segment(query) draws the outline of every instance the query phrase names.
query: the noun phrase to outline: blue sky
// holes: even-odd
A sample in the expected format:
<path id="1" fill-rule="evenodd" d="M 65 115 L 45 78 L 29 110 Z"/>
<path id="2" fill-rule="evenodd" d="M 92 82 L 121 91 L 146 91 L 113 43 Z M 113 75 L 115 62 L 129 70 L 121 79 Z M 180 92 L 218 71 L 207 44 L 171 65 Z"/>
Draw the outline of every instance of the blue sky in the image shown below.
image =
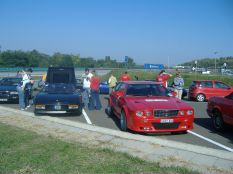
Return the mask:
<path id="1" fill-rule="evenodd" d="M 50 55 L 56 52 L 71 54 L 80 54 L 81 58 L 89 56 L 97 59 L 109 56 L 119 61 L 123 61 L 125 56 L 131 56 L 137 64 L 152 63 L 160 63 L 174 65 L 188 61 L 206 57 L 215 57 L 233 56 L 233 0 L 0 0 L 0 43 L 2 51 L 9 50 L 20 50 L 29 51 L 35 49 L 39 51 Z M 213 52 L 217 52 L 216 56 Z"/>

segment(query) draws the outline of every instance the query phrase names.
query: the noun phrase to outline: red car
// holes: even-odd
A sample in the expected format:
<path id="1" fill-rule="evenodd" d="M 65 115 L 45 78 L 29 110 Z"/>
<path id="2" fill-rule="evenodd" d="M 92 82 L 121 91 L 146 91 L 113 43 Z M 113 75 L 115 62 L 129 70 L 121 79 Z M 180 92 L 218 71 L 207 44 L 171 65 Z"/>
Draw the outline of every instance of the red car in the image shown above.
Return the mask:
<path id="1" fill-rule="evenodd" d="M 216 96 L 226 96 L 233 92 L 233 87 L 227 84 L 220 81 L 212 80 L 195 80 L 197 81 L 193 81 L 189 88 L 189 92 L 188 93 L 189 99 L 194 99 L 199 102 L 202 102 L 207 100 L 211 97 Z"/>
<path id="2" fill-rule="evenodd" d="M 233 113 L 232 115 L 233 109 L 233 91 L 230 95 L 223 97 L 211 97 L 208 102 L 207 111 L 208 115 L 212 118 L 214 128 L 219 131 L 223 130 L 226 124 L 232 125 L 233 127 Z"/>
<path id="3" fill-rule="evenodd" d="M 129 129 L 136 132 L 181 132 L 186 133 L 187 130 L 193 129 L 194 113 L 194 109 L 186 103 L 176 98 L 161 84 L 157 82 L 147 81 L 129 81 L 125 82 L 121 82 L 116 85 L 115 91 L 110 94 L 108 110 L 109 114 L 113 114 L 117 116 L 120 120 L 120 127 L 122 131 L 126 131 Z"/>

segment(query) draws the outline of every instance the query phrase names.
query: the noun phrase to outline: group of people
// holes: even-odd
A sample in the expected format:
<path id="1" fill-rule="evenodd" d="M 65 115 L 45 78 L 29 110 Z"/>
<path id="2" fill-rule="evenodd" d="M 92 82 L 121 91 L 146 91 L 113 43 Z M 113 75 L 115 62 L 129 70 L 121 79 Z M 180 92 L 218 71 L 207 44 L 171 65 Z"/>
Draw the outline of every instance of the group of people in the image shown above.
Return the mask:
<path id="1" fill-rule="evenodd" d="M 100 101 L 99 92 L 100 81 L 100 77 L 98 77 L 95 70 L 91 70 L 93 71 L 91 73 L 87 67 L 85 70 L 85 72 L 82 76 L 83 80 L 83 90 L 82 95 L 84 106 L 84 107 L 89 109 L 90 110 L 100 110 L 102 107 L 102 105 Z"/>
<path id="2" fill-rule="evenodd" d="M 182 98 L 183 89 L 184 85 L 184 80 L 181 76 L 180 70 L 176 69 L 176 74 L 173 81 L 171 85 L 174 89 L 174 90 L 176 93 L 176 97 L 180 99 Z M 167 82 L 168 79 L 172 77 L 172 74 L 166 73 L 165 70 L 161 70 L 159 74 L 156 77 L 156 81 L 160 82 L 166 87 L 168 87 Z"/>
<path id="3" fill-rule="evenodd" d="M 22 79 L 18 85 L 17 84 L 17 88 L 19 99 L 19 106 L 21 110 L 24 110 L 30 107 L 30 100 L 32 88 L 34 82 L 31 77 L 32 69 L 30 68 L 27 70 L 22 70 L 17 72 L 17 77 L 23 78 Z"/>
<path id="4" fill-rule="evenodd" d="M 181 74 L 179 70 L 177 68 L 176 73 L 176 74 L 171 85 L 176 93 L 176 97 L 180 99 L 182 98 L 182 94 L 184 85 L 184 80 L 181 76 Z M 173 75 L 169 73 L 166 73 L 165 70 L 161 70 L 157 76 L 156 75 L 155 81 L 160 82 L 167 88 L 168 86 L 168 82 L 167 84 L 168 79 L 172 77 Z M 115 87 L 117 82 L 116 77 L 113 76 L 113 74 L 111 74 L 109 79 L 108 82 L 110 90 L 110 94 L 112 92 Z M 131 80 L 131 78 L 127 71 L 125 71 L 120 77 L 119 81 L 127 81 Z M 138 77 L 135 76 L 136 80 L 138 80 Z"/>

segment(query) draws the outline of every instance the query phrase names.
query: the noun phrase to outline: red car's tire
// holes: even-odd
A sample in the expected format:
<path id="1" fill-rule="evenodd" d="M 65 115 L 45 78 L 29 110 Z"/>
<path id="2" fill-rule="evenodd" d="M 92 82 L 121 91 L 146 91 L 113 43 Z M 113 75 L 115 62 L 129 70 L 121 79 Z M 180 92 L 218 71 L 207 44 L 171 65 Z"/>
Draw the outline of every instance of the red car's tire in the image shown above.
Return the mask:
<path id="1" fill-rule="evenodd" d="M 126 118 L 125 113 L 126 112 L 122 111 L 120 117 L 120 129 L 123 131 L 127 131 L 127 122 Z"/>
<path id="2" fill-rule="evenodd" d="M 212 123 L 213 121 L 213 126 L 215 130 L 220 131 L 224 130 L 225 126 L 221 113 L 219 110 L 214 110 L 213 112 Z"/>
<path id="3" fill-rule="evenodd" d="M 199 93 L 196 97 L 196 100 L 199 102 L 204 102 L 206 99 L 205 95 L 200 93 L 200 95 Z"/>

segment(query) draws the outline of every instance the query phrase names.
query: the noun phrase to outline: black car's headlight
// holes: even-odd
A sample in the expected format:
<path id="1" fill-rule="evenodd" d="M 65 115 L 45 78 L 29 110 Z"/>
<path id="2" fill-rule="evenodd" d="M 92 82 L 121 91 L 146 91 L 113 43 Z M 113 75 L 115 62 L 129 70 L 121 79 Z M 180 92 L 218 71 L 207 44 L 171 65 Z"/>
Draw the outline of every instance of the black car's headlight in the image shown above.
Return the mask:
<path id="1" fill-rule="evenodd" d="M 35 109 L 45 109 L 45 105 L 40 104 L 36 104 L 35 107 Z"/>
<path id="2" fill-rule="evenodd" d="M 11 95 L 16 94 L 17 96 L 18 92 L 16 91 L 11 91 L 10 93 Z"/>

